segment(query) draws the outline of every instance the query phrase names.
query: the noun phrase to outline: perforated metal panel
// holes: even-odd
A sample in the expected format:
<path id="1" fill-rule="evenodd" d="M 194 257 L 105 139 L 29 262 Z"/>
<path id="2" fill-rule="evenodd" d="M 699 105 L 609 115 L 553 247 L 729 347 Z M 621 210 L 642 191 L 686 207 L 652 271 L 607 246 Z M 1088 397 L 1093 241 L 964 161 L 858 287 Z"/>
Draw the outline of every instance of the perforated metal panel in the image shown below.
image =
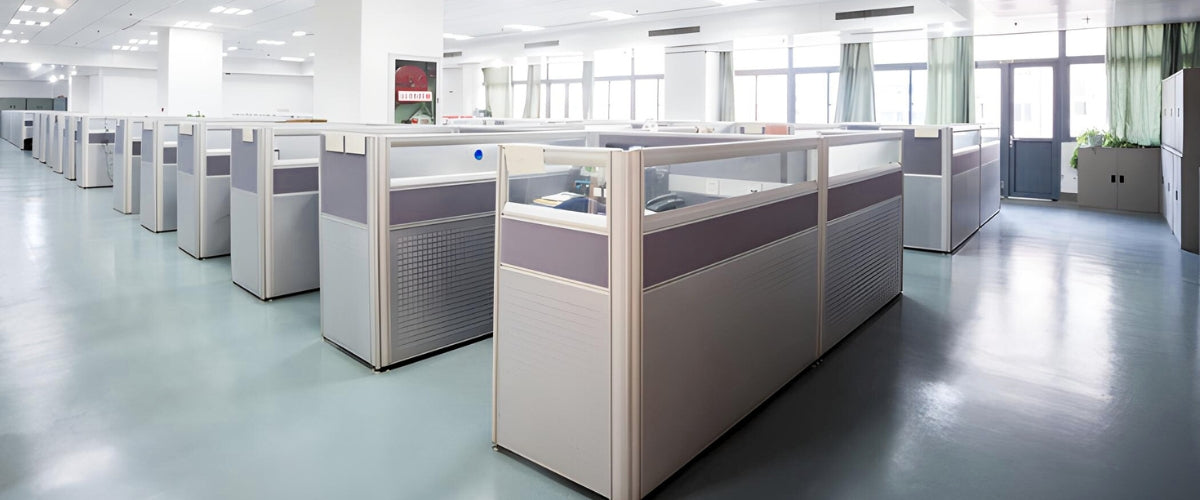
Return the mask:
<path id="1" fill-rule="evenodd" d="M 900 293 L 902 288 L 902 199 L 898 197 L 859 211 L 829 223 L 827 231 L 827 261 L 825 288 L 825 312 L 821 348 L 825 353 Z"/>
<path id="2" fill-rule="evenodd" d="M 489 333 L 492 327 L 494 240 L 494 217 L 487 216 L 470 220 L 391 231 L 391 325 L 389 337 L 390 355 L 387 364 L 392 364 Z"/>

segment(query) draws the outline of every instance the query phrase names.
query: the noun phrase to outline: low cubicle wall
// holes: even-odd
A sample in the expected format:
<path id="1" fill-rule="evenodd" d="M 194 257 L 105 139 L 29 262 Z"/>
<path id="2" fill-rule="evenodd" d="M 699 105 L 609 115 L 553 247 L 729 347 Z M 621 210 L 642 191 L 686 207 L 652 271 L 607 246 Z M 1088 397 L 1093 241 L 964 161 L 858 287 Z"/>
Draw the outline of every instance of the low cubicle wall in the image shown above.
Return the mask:
<path id="1" fill-rule="evenodd" d="M 112 187 L 115 165 L 115 131 L 117 119 L 113 118 L 80 115 L 77 119 L 77 127 L 75 148 L 76 160 L 76 182 L 79 187 L 86 188 Z"/>
<path id="2" fill-rule="evenodd" d="M 56 167 L 56 173 L 61 173 L 66 180 L 75 181 L 77 176 L 76 145 L 78 139 L 79 121 L 79 115 L 65 113 L 59 116 L 59 130 L 60 138 L 57 146 L 62 150 L 59 156 L 59 163 Z"/>
<path id="3" fill-rule="evenodd" d="M 142 132 L 139 180 L 139 209 L 141 226 L 154 233 L 175 231 L 177 227 L 177 183 L 179 119 L 164 118 L 146 121 Z"/>
<path id="4" fill-rule="evenodd" d="M 0 137 L 22 150 L 31 150 L 33 145 L 33 140 L 34 118 L 32 112 L 21 110 L 3 110 L 0 114 Z"/>
<path id="5" fill-rule="evenodd" d="M 493 442 L 594 491 L 610 498 L 640 498 L 650 492 L 901 292 L 903 204 L 899 132 L 632 149 L 572 148 L 521 145 L 503 146 L 498 207 L 495 320 Z M 574 206 L 547 207 L 547 195 L 565 187 L 585 185 Z M 557 177 L 566 183 L 530 189 L 530 180 Z M 681 203 L 659 206 L 656 189 L 664 189 Z"/>
<path id="6" fill-rule="evenodd" d="M 188 120 L 179 125 L 177 166 L 177 238 L 179 248 L 192 257 L 200 259 L 229 255 L 231 250 L 230 237 L 231 218 L 230 211 L 231 157 L 234 130 L 247 125 L 236 123 L 227 123 L 202 120 Z"/>
<path id="7" fill-rule="evenodd" d="M 113 208 L 119 213 L 128 215 L 140 213 L 140 192 L 141 154 L 142 138 L 145 119 L 137 118 L 118 118 L 115 123 L 114 139 L 113 190 Z"/>

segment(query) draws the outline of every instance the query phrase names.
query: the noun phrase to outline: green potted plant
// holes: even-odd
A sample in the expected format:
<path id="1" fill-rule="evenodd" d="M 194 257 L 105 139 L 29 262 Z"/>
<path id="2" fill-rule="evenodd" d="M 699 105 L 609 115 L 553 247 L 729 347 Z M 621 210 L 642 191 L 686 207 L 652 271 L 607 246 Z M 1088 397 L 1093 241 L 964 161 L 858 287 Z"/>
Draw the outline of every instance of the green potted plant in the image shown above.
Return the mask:
<path id="1" fill-rule="evenodd" d="M 1080 147 L 1103 147 L 1111 135 L 1096 128 L 1088 128 L 1076 138 L 1078 143 L 1070 162 L 1071 167 L 1077 169 L 1078 167 L 1078 151 Z"/>

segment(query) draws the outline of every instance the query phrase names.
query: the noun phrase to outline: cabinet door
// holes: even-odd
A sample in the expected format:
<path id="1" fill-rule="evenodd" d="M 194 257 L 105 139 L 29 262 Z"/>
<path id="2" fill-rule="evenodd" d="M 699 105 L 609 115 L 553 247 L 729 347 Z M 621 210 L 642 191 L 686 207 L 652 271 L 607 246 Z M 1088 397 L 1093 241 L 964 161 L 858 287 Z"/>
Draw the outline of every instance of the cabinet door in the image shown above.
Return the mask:
<path id="1" fill-rule="evenodd" d="M 1185 82 L 1182 74 L 1178 74 L 1173 80 L 1172 88 L 1174 92 L 1172 102 L 1175 107 L 1174 119 L 1172 143 L 1180 153 L 1184 153 L 1185 121 L 1184 112 L 1185 96 L 1184 94 Z"/>
<path id="2" fill-rule="evenodd" d="M 1168 154 L 1171 158 L 1174 183 L 1172 187 L 1173 191 L 1172 212 L 1172 223 L 1171 225 L 1173 234 L 1182 242 L 1181 224 L 1182 220 L 1182 194 L 1179 180 L 1182 176 L 1181 171 L 1181 158 L 1173 154 Z"/>
<path id="3" fill-rule="evenodd" d="M 1113 150 L 1102 148 L 1079 148 L 1078 171 L 1078 202 L 1079 206 L 1108 209 L 1117 209 L 1117 183 L 1115 182 L 1116 172 Z"/>
<path id="4" fill-rule="evenodd" d="M 1174 180 L 1172 155 L 1168 152 L 1164 150 L 1161 155 L 1160 188 L 1160 208 L 1162 216 L 1167 223 L 1169 227 L 1173 226 L 1173 184 Z"/>
<path id="5" fill-rule="evenodd" d="M 1117 206 L 1118 210 L 1148 213 L 1154 213 L 1159 209 L 1158 192 L 1158 170 L 1161 163 L 1160 155 L 1153 154 L 1159 149 L 1117 149 L 1116 168 L 1118 177 Z"/>
<path id="6" fill-rule="evenodd" d="M 1174 108 L 1173 100 L 1175 95 L 1173 85 L 1174 77 L 1168 77 L 1162 81 L 1162 95 L 1161 99 L 1162 105 L 1161 141 L 1164 146 L 1174 147 L 1173 139 L 1174 135 L 1173 132 L 1174 122 L 1173 118 Z"/>

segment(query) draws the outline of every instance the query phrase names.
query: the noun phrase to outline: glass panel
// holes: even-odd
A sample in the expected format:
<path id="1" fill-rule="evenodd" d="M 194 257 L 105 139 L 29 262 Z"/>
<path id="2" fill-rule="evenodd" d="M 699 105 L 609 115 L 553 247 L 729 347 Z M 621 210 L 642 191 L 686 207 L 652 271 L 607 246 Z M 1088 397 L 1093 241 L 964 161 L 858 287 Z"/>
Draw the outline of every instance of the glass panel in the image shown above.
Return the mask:
<path id="1" fill-rule="evenodd" d="M 659 92 L 657 79 L 636 80 L 636 109 L 635 120 L 639 120 L 659 119 L 658 113 L 659 105 L 658 100 Z"/>
<path id="2" fill-rule="evenodd" d="M 645 195 L 647 215 L 689 208 L 724 199 L 750 195 L 816 179 L 815 154 L 810 155 L 808 149 L 786 153 L 787 161 L 786 168 L 781 169 L 780 154 L 773 154 L 649 167 L 646 172 Z"/>
<path id="3" fill-rule="evenodd" d="M 756 111 L 757 121 L 782 122 L 787 123 L 787 75 L 765 75 L 757 77 L 757 94 Z"/>
<path id="4" fill-rule="evenodd" d="M 808 124 L 815 123 L 828 123 L 829 116 L 829 104 L 827 98 L 828 77 L 826 73 L 815 73 L 811 74 L 797 74 L 796 79 L 796 122 Z"/>
<path id="5" fill-rule="evenodd" d="M 984 69 L 976 69 L 975 83 L 976 114 L 975 119 L 976 123 L 995 125 L 999 125 L 1001 120 L 1001 70 L 997 68 L 986 68 Z"/>
<path id="6" fill-rule="evenodd" d="M 662 48 L 648 47 L 634 48 L 634 75 L 663 75 L 665 72 L 665 50 Z"/>
<path id="7" fill-rule="evenodd" d="M 1108 130 L 1107 101 L 1107 80 L 1105 64 L 1078 64 L 1070 66 L 1070 130 L 1071 136 L 1076 137 L 1089 128 Z"/>
<path id="8" fill-rule="evenodd" d="M 573 83 L 568 85 L 567 93 L 568 97 L 568 102 L 567 117 L 574 119 L 583 119 L 583 88 L 582 83 Z"/>
<path id="9" fill-rule="evenodd" d="M 632 85 L 630 81 L 625 80 L 615 81 L 610 83 L 609 106 L 609 119 L 614 120 L 631 120 L 632 98 Z"/>
<path id="10" fill-rule="evenodd" d="M 598 77 L 615 76 L 630 76 L 632 69 L 632 62 L 629 50 L 601 50 L 595 52 L 594 61 L 594 76 Z"/>
<path id="11" fill-rule="evenodd" d="M 837 111 L 837 97 L 840 80 L 840 73 L 834 72 L 829 74 L 829 93 L 828 97 L 829 107 L 829 123 L 836 123 Z"/>
<path id="12" fill-rule="evenodd" d="M 872 45 L 873 63 L 879 64 L 927 63 L 928 43 L 927 39 L 876 42 Z"/>
<path id="13" fill-rule="evenodd" d="M 606 214 L 606 181 L 605 170 L 601 168 L 545 165 L 540 172 L 531 174 L 510 175 L 509 179 L 508 202 L 513 203 L 587 214 Z M 510 170 L 528 171 L 529 165 L 521 165 L 519 170 L 510 166 Z"/>
<path id="14" fill-rule="evenodd" d="M 927 70 L 913 70 L 911 73 L 911 95 L 912 105 L 911 112 L 912 116 L 911 121 L 912 124 L 922 124 L 926 123 L 926 114 L 928 86 L 927 81 Z"/>
<path id="15" fill-rule="evenodd" d="M 1054 71 L 1052 67 L 1022 67 L 1013 69 L 1012 103 L 1013 107 L 1013 133 L 1016 138 L 1051 138 L 1053 134 L 1053 99 Z"/>
<path id="16" fill-rule="evenodd" d="M 899 165 L 900 159 L 900 140 L 887 140 L 886 141 L 863 143 L 829 148 L 829 175 L 831 179 L 838 176 L 873 169 L 890 165 Z"/>
<path id="17" fill-rule="evenodd" d="M 788 65 L 788 52 L 786 48 L 777 48 L 775 49 L 742 50 L 733 52 L 733 62 L 735 70 L 787 69 Z"/>
<path id="18" fill-rule="evenodd" d="M 880 123 L 887 124 L 909 124 L 909 71 L 905 70 L 879 71 L 874 72 L 876 120 Z"/>
<path id="19" fill-rule="evenodd" d="M 753 76 L 735 76 L 735 120 L 740 121 L 757 121 L 756 110 L 757 77 Z"/>
<path id="20" fill-rule="evenodd" d="M 552 119 L 559 119 L 566 118 L 566 84 L 554 84 L 550 86 L 549 95 L 549 113 L 548 117 Z"/>
<path id="21" fill-rule="evenodd" d="M 1044 59 L 1057 58 L 1059 54 L 1058 45 L 1058 31 L 1007 35 L 978 36 L 974 38 L 976 61 L 1005 61 L 1025 59 Z"/>
<path id="22" fill-rule="evenodd" d="M 793 66 L 797 68 L 828 67 L 832 67 L 837 68 L 840 64 L 840 45 L 819 45 L 821 46 L 799 47 L 793 48 Z"/>
<path id="23" fill-rule="evenodd" d="M 1106 55 L 1107 38 L 1106 31 L 1103 27 L 1096 29 L 1072 30 L 1066 32 L 1066 41 L 1065 52 L 1067 57 L 1084 56 L 1102 56 Z"/>
<path id="24" fill-rule="evenodd" d="M 572 79 L 581 79 L 583 74 L 583 63 L 580 61 L 571 61 L 569 62 L 555 62 L 548 64 L 548 70 L 549 79 L 553 80 Z"/>
<path id="25" fill-rule="evenodd" d="M 592 118 L 598 120 L 606 120 L 610 119 L 609 102 L 609 82 L 603 81 L 594 82 L 592 101 L 593 108 L 592 113 Z"/>

